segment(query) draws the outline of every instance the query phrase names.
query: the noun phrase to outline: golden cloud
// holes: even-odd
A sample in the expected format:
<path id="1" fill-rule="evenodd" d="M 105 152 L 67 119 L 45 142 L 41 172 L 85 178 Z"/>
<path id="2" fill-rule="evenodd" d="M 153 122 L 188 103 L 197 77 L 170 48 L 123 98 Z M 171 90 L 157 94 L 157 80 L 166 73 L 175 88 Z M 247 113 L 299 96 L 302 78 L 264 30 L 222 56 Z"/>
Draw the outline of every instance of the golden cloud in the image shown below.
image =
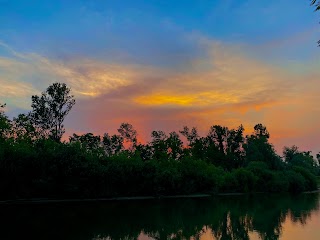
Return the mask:
<path id="1" fill-rule="evenodd" d="M 182 95 L 173 92 L 171 95 L 165 95 L 168 93 L 158 93 L 149 95 L 139 96 L 134 99 L 135 103 L 146 105 L 151 105 L 155 106 L 160 105 L 176 105 L 189 107 L 198 106 L 202 107 L 207 106 L 214 104 L 221 104 L 230 103 L 228 104 L 236 103 L 239 101 L 237 97 L 233 95 L 231 95 L 215 92 L 202 92 L 191 94 L 186 95 Z"/>
<path id="2" fill-rule="evenodd" d="M 235 127 L 243 123 L 249 134 L 254 124 L 261 122 L 266 124 L 275 140 L 294 136 L 310 135 L 312 131 L 317 131 L 320 112 L 318 104 L 320 100 L 320 75 L 317 64 L 295 62 L 293 66 L 286 62 L 284 67 L 278 66 L 271 63 L 262 61 L 251 55 L 252 51 L 247 47 L 232 46 L 205 39 L 199 41 L 206 46 L 207 55 L 193 60 L 183 68 L 177 69 L 171 69 L 163 67 L 128 64 L 122 64 L 83 58 L 64 61 L 48 58 L 35 54 L 27 54 L 17 53 L 11 50 L 12 56 L 0 57 L 0 93 L 1 101 L 9 102 L 19 107 L 26 107 L 26 102 L 30 101 L 30 95 L 40 93 L 50 84 L 54 82 L 65 82 L 71 87 L 77 99 L 81 101 L 81 105 L 76 105 L 77 113 L 72 113 L 80 124 L 91 126 L 99 131 L 107 126 L 117 127 L 122 121 L 128 121 L 140 127 L 152 130 L 156 128 L 175 130 L 185 124 L 199 126 L 204 133 L 213 123 Z"/>

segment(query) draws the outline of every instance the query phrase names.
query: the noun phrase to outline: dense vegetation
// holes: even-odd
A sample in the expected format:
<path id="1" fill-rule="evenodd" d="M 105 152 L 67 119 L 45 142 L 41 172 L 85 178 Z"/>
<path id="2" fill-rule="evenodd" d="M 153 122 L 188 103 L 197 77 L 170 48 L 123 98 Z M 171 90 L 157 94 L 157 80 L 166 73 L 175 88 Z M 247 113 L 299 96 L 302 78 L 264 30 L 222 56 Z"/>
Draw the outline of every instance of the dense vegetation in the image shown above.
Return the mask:
<path id="1" fill-rule="evenodd" d="M 261 191 L 266 192 L 298 192 L 318 189 L 316 175 L 319 175 L 319 153 L 316 160 L 310 152 L 302 152 L 295 146 L 284 148 L 283 156 L 278 156 L 269 140 L 270 135 L 266 127 L 261 124 L 255 125 L 252 135 L 244 136 L 244 129 L 242 125 L 235 129 L 216 125 L 212 126 L 206 136 L 200 137 L 196 128 L 185 127 L 180 131 L 167 134 L 162 131 L 152 131 L 150 143 L 142 144 L 137 141 L 137 133 L 131 124 L 125 123 L 121 124 L 118 130 L 119 134 L 98 136 L 91 133 L 81 135 L 73 134 L 68 141 L 60 141 L 65 131 L 63 121 L 75 103 L 74 97 L 70 94 L 70 90 L 65 84 L 55 83 L 39 96 L 32 96 L 32 110 L 27 114 L 22 114 L 11 120 L 4 113 L 5 106 L 1 104 L 0 113 L 0 193 L 2 199 L 45 197 L 90 198 L 124 196 L 151 195 L 155 196 L 198 193 L 243 192 Z M 180 135 L 187 140 L 184 145 Z"/>

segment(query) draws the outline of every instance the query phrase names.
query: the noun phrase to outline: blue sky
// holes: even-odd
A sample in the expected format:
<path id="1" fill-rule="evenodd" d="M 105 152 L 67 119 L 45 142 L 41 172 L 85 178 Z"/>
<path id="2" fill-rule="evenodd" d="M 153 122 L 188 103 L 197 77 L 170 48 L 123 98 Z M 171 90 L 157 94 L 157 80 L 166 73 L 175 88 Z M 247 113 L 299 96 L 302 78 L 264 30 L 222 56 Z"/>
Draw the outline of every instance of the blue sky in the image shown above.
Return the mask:
<path id="1" fill-rule="evenodd" d="M 54 81 L 66 82 L 74 91 L 78 103 L 67 121 L 68 132 L 94 132 L 99 134 L 114 129 L 124 121 L 132 122 L 141 132 L 141 139 L 146 139 L 149 131 L 159 127 L 166 131 L 177 130 L 184 125 L 200 125 L 204 133 L 210 125 L 219 124 L 234 127 L 243 123 L 249 133 L 255 123 L 261 122 L 269 126 L 275 144 L 279 150 L 285 145 L 297 144 L 304 148 L 319 152 L 320 130 L 316 120 L 320 115 L 318 91 L 320 86 L 319 53 L 316 42 L 320 38 L 319 13 L 315 13 L 307 0 L 276 0 L 262 1 L 244 0 L 144 1 L 140 0 L 132 1 L 75 1 L 36 1 L 0 0 L 0 85 L 0 102 L 6 102 L 10 116 L 30 109 L 30 96 L 41 92 Z"/>
<path id="2" fill-rule="evenodd" d="M 292 38 L 296 38 L 303 34 L 317 35 L 311 32 L 316 31 L 319 18 L 312 10 L 307 1 L 275 0 L 267 1 L 239 0 L 212 1 L 207 0 L 193 1 L 93 1 L 28 1 L 2 0 L 0 11 L 0 39 L 21 51 L 33 51 L 57 58 L 66 58 L 77 55 L 83 55 L 91 57 L 108 59 L 112 58 L 121 61 L 135 61 L 165 64 L 170 57 L 180 62 L 179 56 L 187 57 L 199 54 L 199 48 L 188 36 L 196 34 L 230 43 L 246 44 L 257 46 L 264 46 L 274 42 L 288 41 Z M 298 51 L 301 55 L 312 54 L 316 40 L 309 37 L 307 40 L 300 40 L 304 42 L 303 51 Z M 284 52 L 291 57 L 299 57 L 290 51 L 286 50 L 290 46 L 286 46 Z"/>

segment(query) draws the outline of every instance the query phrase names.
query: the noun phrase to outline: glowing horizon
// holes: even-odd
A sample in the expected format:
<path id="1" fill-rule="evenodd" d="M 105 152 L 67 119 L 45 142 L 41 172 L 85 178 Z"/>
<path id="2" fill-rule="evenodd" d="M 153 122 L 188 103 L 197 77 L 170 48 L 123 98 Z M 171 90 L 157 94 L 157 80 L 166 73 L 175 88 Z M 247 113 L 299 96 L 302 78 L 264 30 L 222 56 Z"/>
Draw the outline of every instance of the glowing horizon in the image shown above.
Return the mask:
<path id="1" fill-rule="evenodd" d="M 52 82 L 63 82 L 70 86 L 77 102 L 66 121 L 67 134 L 75 132 L 102 134 L 106 132 L 114 132 L 122 122 L 129 122 L 137 129 L 141 139 L 148 139 L 152 130 L 179 131 L 184 125 L 198 127 L 203 134 L 213 125 L 223 125 L 233 128 L 243 124 L 247 133 L 251 133 L 253 127 L 257 122 L 266 125 L 271 134 L 271 141 L 279 152 L 284 146 L 297 145 L 302 150 L 320 151 L 320 130 L 318 120 L 320 116 L 319 96 L 320 85 L 319 54 L 316 42 L 320 36 L 319 15 L 315 14 L 306 1 L 294 2 L 287 0 L 277 1 L 273 0 L 262 6 L 256 0 L 218 2 L 205 0 L 200 2 L 188 1 L 181 3 L 161 3 L 145 1 L 113 3 L 75 1 L 71 3 L 59 2 L 53 5 L 48 1 L 36 1 L 33 5 L 17 1 L 6 1 L 0 11 L 0 102 L 7 103 L 8 113 L 11 117 L 30 109 L 31 95 L 42 93 Z"/>

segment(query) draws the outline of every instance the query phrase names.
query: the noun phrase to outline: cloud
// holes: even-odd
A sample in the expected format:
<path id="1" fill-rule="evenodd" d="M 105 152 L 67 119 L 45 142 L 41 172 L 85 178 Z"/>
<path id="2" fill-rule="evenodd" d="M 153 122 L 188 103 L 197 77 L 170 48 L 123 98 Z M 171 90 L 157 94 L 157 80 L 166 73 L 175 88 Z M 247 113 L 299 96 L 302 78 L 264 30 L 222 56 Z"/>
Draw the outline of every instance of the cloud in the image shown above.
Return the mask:
<path id="1" fill-rule="evenodd" d="M 72 88 L 73 92 L 77 98 L 94 97 L 105 94 L 114 89 L 130 85 L 133 80 L 139 72 L 134 66 L 117 65 L 112 63 L 98 62 L 90 59 L 78 60 L 67 62 L 49 59 L 34 53 L 18 53 L 14 51 L 5 44 L 0 44 L 0 46 L 8 50 L 8 56 L 4 57 L 0 57 L 0 81 L 1 85 L 0 92 L 1 99 L 5 101 L 9 101 L 17 107 L 21 107 L 26 108 L 25 104 L 19 105 L 19 102 L 26 102 L 26 97 L 30 97 L 33 94 L 37 94 L 45 89 L 51 84 L 55 82 L 62 82 L 66 83 Z M 11 101 L 14 97 L 16 101 Z"/>
<path id="2" fill-rule="evenodd" d="M 285 67 L 255 58 L 254 49 L 247 46 L 232 45 L 201 37 L 195 37 L 197 43 L 206 53 L 190 60 L 181 68 L 175 69 L 149 65 L 129 64 L 85 58 L 86 57 L 66 60 L 53 59 L 33 53 L 17 53 L 7 46 L 1 45 L 10 52 L 0 58 L 0 97 L 9 103 L 8 108 L 28 108 L 27 104 L 32 94 L 38 94 L 53 82 L 65 82 L 71 87 L 78 101 L 67 120 L 68 133 L 77 132 L 114 133 L 121 122 L 130 122 L 140 131 L 140 139 L 148 140 L 151 130 L 160 129 L 168 131 L 178 130 L 184 125 L 197 126 L 202 134 L 206 134 L 210 125 L 217 124 L 233 127 L 243 124 L 249 134 L 255 124 L 261 122 L 269 128 L 272 139 L 280 151 L 284 144 L 289 145 L 301 136 L 305 141 L 304 146 L 316 149 L 315 144 L 310 141 L 320 141 L 320 137 L 314 133 L 318 131 L 319 107 L 320 74 L 316 64 L 296 62 L 292 65 L 285 63 Z"/>

